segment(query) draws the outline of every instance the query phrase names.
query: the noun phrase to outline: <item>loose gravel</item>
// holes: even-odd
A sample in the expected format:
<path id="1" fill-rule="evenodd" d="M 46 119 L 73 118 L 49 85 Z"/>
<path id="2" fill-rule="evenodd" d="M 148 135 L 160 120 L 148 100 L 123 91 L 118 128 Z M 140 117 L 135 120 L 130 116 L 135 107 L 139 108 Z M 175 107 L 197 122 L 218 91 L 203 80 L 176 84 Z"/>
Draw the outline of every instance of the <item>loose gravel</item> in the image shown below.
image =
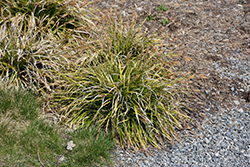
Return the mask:
<path id="1" fill-rule="evenodd" d="M 249 167 L 250 165 L 250 103 L 246 103 L 244 99 L 239 98 L 232 102 L 234 107 L 230 108 L 220 108 L 220 112 L 213 115 L 208 112 L 206 114 L 207 118 L 201 123 L 201 129 L 195 129 L 195 131 L 199 137 L 197 138 L 188 131 L 184 131 L 184 140 L 177 144 L 168 146 L 165 150 L 150 149 L 151 154 L 147 157 L 143 152 L 129 153 L 123 150 L 117 150 L 117 157 L 115 161 L 115 166 L 137 167 L 167 167 L 171 166 L 186 167 Z M 220 62 L 214 62 L 214 67 L 219 74 L 221 78 L 232 78 L 238 81 L 238 85 L 242 85 L 242 88 L 234 87 L 231 88 L 232 94 L 238 95 L 242 91 L 248 91 L 250 84 L 250 57 L 243 52 L 239 48 L 231 58 L 226 58 L 231 65 L 229 68 L 220 67 Z M 212 106 L 209 111 L 213 110 Z"/>

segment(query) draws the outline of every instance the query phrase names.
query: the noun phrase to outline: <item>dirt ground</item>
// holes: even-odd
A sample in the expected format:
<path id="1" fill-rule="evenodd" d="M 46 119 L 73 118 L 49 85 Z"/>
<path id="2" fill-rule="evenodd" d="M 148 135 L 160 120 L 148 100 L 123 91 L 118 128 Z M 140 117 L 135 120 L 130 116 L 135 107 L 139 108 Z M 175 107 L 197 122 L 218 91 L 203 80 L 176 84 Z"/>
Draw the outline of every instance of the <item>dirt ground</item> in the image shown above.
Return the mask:
<path id="1" fill-rule="evenodd" d="M 183 56 L 178 60 L 180 63 L 176 70 L 180 70 L 185 73 L 195 74 L 198 77 L 188 84 L 188 87 L 193 90 L 191 95 L 184 100 L 191 101 L 192 107 L 202 112 L 208 111 L 211 106 L 215 106 L 212 112 L 220 112 L 220 108 L 228 108 L 232 107 L 232 100 L 239 99 L 245 101 L 247 90 L 242 81 L 229 78 L 221 78 L 215 69 L 213 63 L 220 62 L 220 68 L 227 68 L 232 65 L 226 59 L 233 56 L 239 48 L 250 56 L 250 0 L 161 0 L 98 0 L 93 4 L 95 8 L 100 9 L 100 13 L 104 13 L 105 10 L 110 11 L 111 8 L 124 16 L 128 19 L 134 18 L 136 12 L 138 16 L 138 20 L 142 20 L 151 15 L 156 19 L 145 22 L 144 27 L 156 32 L 165 27 L 161 34 L 167 37 L 165 40 L 166 51 L 179 53 Z M 168 7 L 167 11 L 157 13 L 155 8 L 163 4 Z M 168 19 L 169 23 L 164 25 L 159 21 Z M 237 91 L 236 93 L 232 93 L 232 87 L 242 91 Z M 241 57 L 242 61 L 246 61 L 246 57 Z"/>

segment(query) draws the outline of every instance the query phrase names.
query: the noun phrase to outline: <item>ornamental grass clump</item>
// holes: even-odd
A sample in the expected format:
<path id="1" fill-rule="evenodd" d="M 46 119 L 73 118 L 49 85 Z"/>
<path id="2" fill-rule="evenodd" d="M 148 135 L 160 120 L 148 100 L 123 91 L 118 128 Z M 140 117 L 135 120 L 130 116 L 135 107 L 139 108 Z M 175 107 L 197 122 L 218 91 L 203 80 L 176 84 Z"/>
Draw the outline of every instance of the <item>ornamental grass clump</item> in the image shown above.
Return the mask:
<path id="1" fill-rule="evenodd" d="M 100 37 L 99 42 L 101 49 L 101 53 L 106 54 L 124 55 L 128 55 L 128 53 L 131 57 L 135 57 L 139 55 L 144 52 L 145 49 L 152 44 L 152 38 L 149 38 L 147 33 L 141 33 L 141 28 L 135 27 L 137 26 L 137 22 L 136 21 L 137 17 L 135 14 L 135 18 L 133 21 L 129 22 L 123 23 L 123 19 L 117 15 L 113 16 L 109 14 L 110 15 L 103 15 L 101 24 L 100 25 Z"/>
<path id="2" fill-rule="evenodd" d="M 81 64 L 75 65 L 77 70 L 69 72 L 63 72 L 60 74 L 61 80 L 57 81 L 62 85 L 61 89 L 56 90 L 52 98 L 53 105 L 61 107 L 61 113 L 66 117 L 65 121 L 69 123 L 89 127 L 93 125 L 98 126 L 98 130 L 103 129 L 112 133 L 113 137 L 123 146 L 131 146 L 136 150 L 140 148 L 146 150 L 147 146 L 151 145 L 159 149 L 163 138 L 172 141 L 179 138 L 175 130 L 182 128 L 184 124 L 188 126 L 189 118 L 184 111 L 185 106 L 179 98 L 178 93 L 182 93 L 180 88 L 178 88 L 178 83 L 186 78 L 177 77 L 177 75 L 170 70 L 174 63 L 171 59 L 171 54 L 163 54 L 163 45 L 159 43 L 160 39 L 155 35 L 150 35 L 143 31 L 137 26 L 135 21 L 124 27 L 122 21 L 118 22 L 110 16 L 103 19 L 105 23 L 111 24 L 105 27 L 99 26 L 104 35 L 100 38 L 97 49 L 89 52 L 88 59 Z"/>
<path id="3" fill-rule="evenodd" d="M 10 13 L 12 17 L 17 15 L 18 14 L 34 15 L 35 18 L 41 20 L 41 24 L 46 27 L 49 27 L 54 30 L 63 30 L 64 28 L 71 29 L 79 28 L 83 23 L 82 18 L 82 14 L 84 13 L 88 13 L 86 9 L 82 8 L 88 4 L 89 3 L 84 3 L 80 1 L 75 1 L 55 0 L 2 0 L 0 3 L 0 8 L 5 9 L 1 11 L 3 12 L 2 13 L 6 18 Z M 87 19 L 85 17 L 85 23 Z M 81 7 L 81 13 L 80 11 L 79 13 L 80 9 Z M 79 4 L 81 5 L 76 5 Z"/>
<path id="4" fill-rule="evenodd" d="M 2 15 L 3 20 L 1 21 L 0 32 L 0 77 L 5 78 L 9 83 L 26 88 L 37 89 L 35 90 L 46 88 L 44 89 L 50 90 L 49 84 L 56 77 L 52 72 L 59 70 L 62 66 L 61 62 L 67 62 L 63 55 L 65 54 L 61 48 L 60 39 L 55 38 L 53 34 L 45 33 L 43 31 L 43 27 L 36 26 L 36 21 L 33 15 L 29 16 L 25 15 L 17 15 L 14 17 L 8 17 L 6 18 Z"/>
<path id="5" fill-rule="evenodd" d="M 150 46 L 152 49 L 152 44 L 160 43 L 160 38 L 158 35 L 161 31 L 155 34 L 147 32 L 146 29 L 144 33 L 142 29 L 143 22 L 138 27 L 137 20 L 137 14 L 135 14 L 135 18 L 131 21 L 124 22 L 121 16 L 116 13 L 112 14 L 112 8 L 109 14 L 107 11 L 107 15 L 103 15 L 101 21 L 98 22 L 98 30 L 93 30 L 97 34 L 92 45 L 89 45 L 88 52 L 91 56 L 86 57 L 90 58 L 94 56 L 101 60 L 100 62 L 106 58 L 103 58 L 114 54 L 116 55 L 125 56 L 129 55 L 130 58 L 133 58 L 145 52 L 145 49 Z M 81 63 L 85 64 L 85 60 Z M 98 50 L 98 55 L 97 53 Z"/>

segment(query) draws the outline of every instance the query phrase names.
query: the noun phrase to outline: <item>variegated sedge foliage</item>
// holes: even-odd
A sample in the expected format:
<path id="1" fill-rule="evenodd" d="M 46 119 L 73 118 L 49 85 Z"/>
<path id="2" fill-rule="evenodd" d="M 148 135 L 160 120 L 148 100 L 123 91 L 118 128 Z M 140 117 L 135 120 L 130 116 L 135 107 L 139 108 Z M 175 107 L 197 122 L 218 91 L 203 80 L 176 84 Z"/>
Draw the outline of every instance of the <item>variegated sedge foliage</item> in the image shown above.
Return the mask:
<path id="1" fill-rule="evenodd" d="M 57 38 L 55 38 L 53 34 L 48 33 L 44 33 L 43 29 L 44 27 L 37 26 L 37 23 L 34 15 L 29 16 L 17 14 L 15 17 L 7 17 L 1 16 L 0 29 L 0 77 L 8 81 L 9 84 L 13 84 L 17 86 L 21 86 L 24 88 L 29 88 L 37 90 L 45 88 L 46 90 L 50 90 L 49 83 L 56 77 L 53 73 L 53 71 L 56 71 L 63 67 L 62 62 L 67 62 L 63 55 L 66 53 L 62 50 L 61 41 Z"/>
<path id="2" fill-rule="evenodd" d="M 105 54 L 130 55 L 131 58 L 136 57 L 145 51 L 146 48 L 154 43 L 158 43 L 160 38 L 154 38 L 158 35 L 157 34 L 153 34 L 149 35 L 149 33 L 143 32 L 145 33 L 140 33 L 142 32 L 142 28 L 140 27 L 144 24 L 142 22 L 139 26 L 137 23 L 137 14 L 135 14 L 135 18 L 131 21 L 128 21 L 124 23 L 122 18 L 121 15 L 117 15 L 117 14 L 116 10 L 113 16 L 112 14 L 112 8 L 110 12 L 111 13 L 107 12 L 107 15 L 103 15 L 102 20 L 99 25 L 100 30 L 99 35 L 99 43 L 97 44 L 97 48 L 101 48 L 101 52 Z M 103 55 L 99 55 L 100 58 Z"/>
<path id="3" fill-rule="evenodd" d="M 140 148 L 146 150 L 148 145 L 152 145 L 157 148 L 160 148 L 160 142 L 164 139 L 173 140 L 178 137 L 175 130 L 181 128 L 183 124 L 187 124 L 189 118 L 182 110 L 185 106 L 177 96 L 180 91 L 178 87 L 178 81 L 186 79 L 176 77 L 175 73 L 170 70 L 174 62 L 164 60 L 170 55 L 163 54 L 163 48 L 156 36 L 150 35 L 140 31 L 140 27 L 138 28 L 135 20 L 131 24 L 123 25 L 121 20 L 118 25 L 118 21 L 110 16 L 103 19 L 108 26 L 100 26 L 100 38 L 99 42 L 96 46 L 96 50 L 89 51 L 88 59 L 76 66 L 75 70 L 61 73 L 61 79 L 58 85 L 62 85 L 61 89 L 56 90 L 52 98 L 53 105 L 61 106 L 61 113 L 65 115 L 67 122 L 88 127 L 95 124 L 100 129 L 104 129 L 111 132 L 117 141 L 123 146 L 131 146 L 136 150 Z"/>
<path id="4" fill-rule="evenodd" d="M 40 22 L 44 27 L 48 26 L 53 30 L 62 30 L 65 28 L 73 30 L 73 29 L 81 27 L 81 25 L 87 21 L 82 19 L 87 19 L 87 17 L 83 17 L 84 14 L 90 13 L 85 7 L 85 6 L 90 3 L 83 2 L 79 0 L 71 0 L 67 1 L 63 0 L 1 0 L 0 4 L 0 8 L 5 9 L 1 12 L 6 18 L 11 12 L 12 17 L 18 14 L 34 15 L 36 19 L 43 20 Z"/>

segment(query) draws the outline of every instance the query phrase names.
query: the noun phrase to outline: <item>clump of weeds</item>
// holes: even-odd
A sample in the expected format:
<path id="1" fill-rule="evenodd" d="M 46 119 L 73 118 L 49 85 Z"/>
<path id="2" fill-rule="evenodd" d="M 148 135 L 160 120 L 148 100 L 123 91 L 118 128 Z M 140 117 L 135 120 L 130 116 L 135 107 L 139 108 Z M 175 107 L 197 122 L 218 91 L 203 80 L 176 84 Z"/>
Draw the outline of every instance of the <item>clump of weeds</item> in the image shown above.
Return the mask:
<path id="1" fill-rule="evenodd" d="M 160 6 L 155 8 L 156 12 L 155 16 L 151 15 L 150 15 L 146 17 L 146 21 L 150 21 L 151 20 L 160 22 L 163 26 L 167 25 L 169 22 L 170 21 L 166 18 L 167 19 L 163 19 L 159 20 L 158 15 L 163 12 L 165 12 L 169 9 L 163 4 L 161 5 Z"/>

